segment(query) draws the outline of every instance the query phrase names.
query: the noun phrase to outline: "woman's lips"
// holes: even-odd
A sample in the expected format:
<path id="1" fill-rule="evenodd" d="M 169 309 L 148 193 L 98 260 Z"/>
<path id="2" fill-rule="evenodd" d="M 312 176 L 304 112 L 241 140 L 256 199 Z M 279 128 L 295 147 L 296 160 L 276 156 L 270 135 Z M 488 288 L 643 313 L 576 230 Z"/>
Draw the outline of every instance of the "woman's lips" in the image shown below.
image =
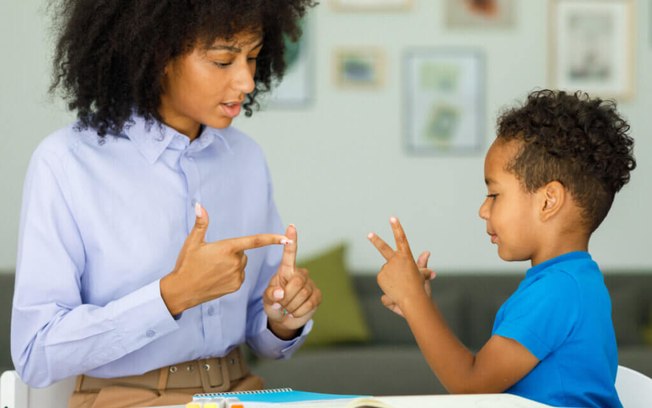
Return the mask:
<path id="1" fill-rule="evenodd" d="M 231 117 L 229 118 L 234 118 L 240 114 L 241 110 L 242 107 L 240 103 L 222 103 L 221 105 L 222 109 L 226 116 Z"/>

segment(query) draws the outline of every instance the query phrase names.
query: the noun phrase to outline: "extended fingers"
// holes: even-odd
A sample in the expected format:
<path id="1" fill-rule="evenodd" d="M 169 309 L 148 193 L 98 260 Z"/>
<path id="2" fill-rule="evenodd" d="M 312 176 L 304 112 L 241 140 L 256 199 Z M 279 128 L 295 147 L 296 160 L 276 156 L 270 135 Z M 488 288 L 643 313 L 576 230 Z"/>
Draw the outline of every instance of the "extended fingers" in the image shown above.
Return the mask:
<path id="1" fill-rule="evenodd" d="M 391 227 L 394 234 L 395 240 L 397 247 L 397 251 L 408 255 L 412 258 L 411 251 L 406 235 L 399 221 L 396 217 L 390 217 L 390 223 Z"/>
<path id="2" fill-rule="evenodd" d="M 291 241 L 284 248 L 281 262 L 280 266 L 282 278 L 287 279 L 293 274 L 296 266 L 297 245 L 298 245 L 297 239 L 298 239 L 297 231 L 295 226 L 291 224 L 287 227 L 286 232 L 286 237 Z"/>
<path id="3" fill-rule="evenodd" d="M 374 233 L 369 233 L 368 238 L 374 246 L 387 261 L 394 255 L 394 250 L 382 239 Z"/>
<path id="4" fill-rule="evenodd" d="M 283 235 L 277 234 L 257 234 L 248 236 L 228 239 L 220 242 L 228 244 L 234 252 L 241 252 L 250 249 L 258 248 L 271 245 L 281 244 L 286 246 L 292 244 L 292 240 Z"/>

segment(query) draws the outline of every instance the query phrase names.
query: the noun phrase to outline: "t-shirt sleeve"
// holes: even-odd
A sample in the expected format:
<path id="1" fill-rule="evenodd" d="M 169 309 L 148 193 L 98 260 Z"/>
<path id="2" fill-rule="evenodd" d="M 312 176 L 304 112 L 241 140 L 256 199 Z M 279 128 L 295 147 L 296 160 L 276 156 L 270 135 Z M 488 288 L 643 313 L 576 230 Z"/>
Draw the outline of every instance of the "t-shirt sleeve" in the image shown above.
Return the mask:
<path id="1" fill-rule="evenodd" d="M 516 340 L 525 347 L 540 360 L 561 346 L 572 331 L 578 319 L 580 311 L 580 294 L 577 281 L 570 275 L 565 273 L 556 273 L 541 278 L 508 300 L 504 306 L 502 321 L 495 328 L 493 334 Z"/>

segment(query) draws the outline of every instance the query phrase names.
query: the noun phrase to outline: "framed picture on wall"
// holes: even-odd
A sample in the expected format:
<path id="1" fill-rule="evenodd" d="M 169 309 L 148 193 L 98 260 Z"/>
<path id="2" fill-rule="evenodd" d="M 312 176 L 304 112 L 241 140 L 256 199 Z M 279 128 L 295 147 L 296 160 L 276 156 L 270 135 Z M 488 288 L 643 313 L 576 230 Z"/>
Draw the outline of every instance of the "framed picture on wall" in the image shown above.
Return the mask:
<path id="1" fill-rule="evenodd" d="M 285 40 L 285 54 L 284 56 L 287 67 L 282 81 L 273 88 L 266 100 L 266 106 L 272 108 L 299 108 L 307 106 L 313 99 L 314 80 L 313 71 L 311 49 L 309 43 L 311 36 L 309 23 L 304 19 L 301 23 L 303 33 L 301 37 L 298 41 L 293 41 L 287 37 Z"/>
<path id="2" fill-rule="evenodd" d="M 550 80 L 552 87 L 571 91 L 580 90 L 585 91 L 592 95 L 609 98 L 626 99 L 633 95 L 634 83 L 634 20 L 632 0 L 555 0 L 551 2 L 550 59 Z"/>
<path id="3" fill-rule="evenodd" d="M 370 11 L 405 10 L 411 7 L 413 0 L 330 0 L 331 6 L 338 11 Z"/>
<path id="4" fill-rule="evenodd" d="M 515 5 L 513 0 L 446 0 L 445 5 L 445 23 L 448 28 L 480 29 L 491 28 L 508 28 L 514 26 L 515 16 Z"/>
<path id="5" fill-rule="evenodd" d="M 378 87 L 382 84 L 384 75 L 384 57 L 383 52 L 379 49 L 366 47 L 364 48 L 347 48 L 337 49 L 334 53 L 334 81 L 337 86 L 343 88 L 364 88 L 369 89 Z"/>
<path id="6" fill-rule="evenodd" d="M 473 153 L 482 150 L 485 118 L 484 56 L 476 50 L 449 49 L 429 49 L 408 51 L 404 57 L 405 97 L 405 105 L 404 123 L 407 150 L 412 153 L 428 154 Z"/>

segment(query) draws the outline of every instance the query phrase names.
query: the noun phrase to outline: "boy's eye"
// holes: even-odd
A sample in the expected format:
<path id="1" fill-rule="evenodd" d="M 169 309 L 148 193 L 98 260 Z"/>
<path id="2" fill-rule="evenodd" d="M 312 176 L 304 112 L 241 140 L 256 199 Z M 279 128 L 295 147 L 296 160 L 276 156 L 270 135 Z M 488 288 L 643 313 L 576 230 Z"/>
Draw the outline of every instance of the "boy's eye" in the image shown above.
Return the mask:
<path id="1" fill-rule="evenodd" d="M 217 66 L 219 68 L 224 68 L 232 64 L 230 63 L 232 62 L 224 62 L 214 61 L 213 64 Z"/>
<path id="2" fill-rule="evenodd" d="M 499 195 L 497 194 L 488 194 L 486 197 L 489 198 L 494 199 Z"/>

